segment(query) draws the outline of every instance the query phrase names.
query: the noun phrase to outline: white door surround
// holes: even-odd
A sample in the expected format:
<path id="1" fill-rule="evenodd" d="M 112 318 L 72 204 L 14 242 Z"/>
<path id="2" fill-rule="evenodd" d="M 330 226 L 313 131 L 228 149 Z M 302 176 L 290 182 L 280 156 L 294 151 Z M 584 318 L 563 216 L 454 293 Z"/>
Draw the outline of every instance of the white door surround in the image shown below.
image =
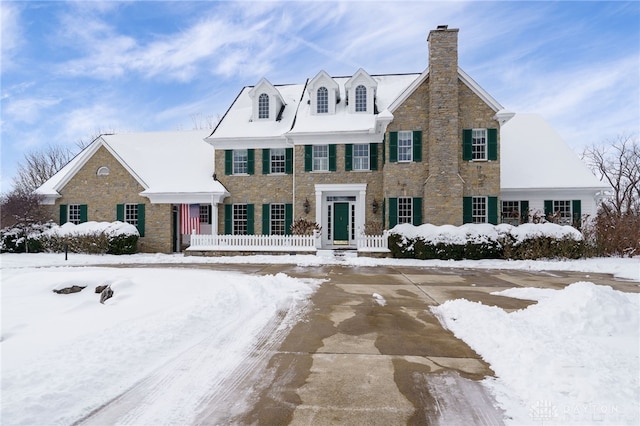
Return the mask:
<path id="1" fill-rule="evenodd" d="M 356 239 L 358 234 L 364 230 L 365 218 L 366 194 L 366 183 L 361 184 L 319 184 L 315 185 L 316 205 L 316 221 L 322 227 L 321 234 L 321 243 L 323 248 L 344 247 L 356 247 Z M 332 233 L 333 231 L 333 218 L 331 212 L 333 209 L 333 203 L 349 203 L 349 239 L 348 244 L 343 244 L 335 245 Z"/>

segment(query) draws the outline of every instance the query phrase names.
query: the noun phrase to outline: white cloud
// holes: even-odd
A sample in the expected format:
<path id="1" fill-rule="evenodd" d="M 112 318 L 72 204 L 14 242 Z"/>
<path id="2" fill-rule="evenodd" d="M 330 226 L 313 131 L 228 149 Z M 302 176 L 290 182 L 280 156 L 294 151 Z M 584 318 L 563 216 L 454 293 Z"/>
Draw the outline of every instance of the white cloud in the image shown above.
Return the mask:
<path id="1" fill-rule="evenodd" d="M 23 98 L 15 100 L 8 99 L 5 103 L 3 110 L 4 115 L 12 122 L 20 122 L 28 124 L 35 124 L 40 120 L 44 111 L 60 103 L 60 99 L 48 98 Z"/>
<path id="2" fill-rule="evenodd" d="M 21 46 L 22 34 L 22 28 L 20 24 L 20 11 L 16 3 L 0 2 L 0 27 L 1 35 L 0 52 L 3 72 L 14 67 L 14 56 Z"/>

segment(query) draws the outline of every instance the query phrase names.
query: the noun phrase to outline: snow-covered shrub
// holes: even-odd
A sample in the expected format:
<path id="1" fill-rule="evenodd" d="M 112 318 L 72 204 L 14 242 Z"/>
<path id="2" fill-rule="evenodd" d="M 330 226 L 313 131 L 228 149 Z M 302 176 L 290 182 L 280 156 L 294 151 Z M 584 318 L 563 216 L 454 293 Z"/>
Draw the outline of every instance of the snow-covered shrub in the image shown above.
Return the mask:
<path id="1" fill-rule="evenodd" d="M 574 228 L 550 223 L 542 224 L 523 224 L 519 226 L 504 224 L 494 226 L 489 224 L 468 224 L 458 227 L 451 225 L 436 226 L 428 224 L 421 225 L 417 227 L 409 224 L 398 225 L 391 230 L 389 238 L 389 248 L 393 257 L 400 258 L 435 259 L 451 260 L 496 258 L 517 259 L 562 258 L 575 258 L 584 257 L 585 247 L 581 233 Z"/>
<path id="2" fill-rule="evenodd" d="M 78 253 L 101 254 L 131 254 L 136 252 L 139 233 L 133 225 L 117 221 L 115 222 L 87 222 L 76 225 L 68 222 L 60 226 L 56 226 L 48 230 L 41 235 L 40 240 L 45 251 L 54 252 L 62 252 L 66 251 Z"/>
<path id="3" fill-rule="evenodd" d="M 44 231 L 54 226 L 53 222 L 47 223 L 18 223 L 13 226 L 4 228 L 0 230 L 0 252 L 21 253 L 27 252 L 34 253 L 44 251 L 39 237 Z"/>

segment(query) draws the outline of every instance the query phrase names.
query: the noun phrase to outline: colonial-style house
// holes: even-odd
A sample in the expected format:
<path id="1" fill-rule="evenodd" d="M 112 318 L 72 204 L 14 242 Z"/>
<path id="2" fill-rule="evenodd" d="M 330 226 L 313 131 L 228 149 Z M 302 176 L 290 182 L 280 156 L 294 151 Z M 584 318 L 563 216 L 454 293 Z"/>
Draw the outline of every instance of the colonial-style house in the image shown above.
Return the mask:
<path id="1" fill-rule="evenodd" d="M 256 85 L 242 89 L 213 132 L 174 132 L 103 135 L 38 190 L 60 215 L 60 221 L 115 220 L 135 221 L 141 231 L 141 250 L 175 252 L 195 233 L 214 236 L 208 240 L 196 236 L 192 242 L 214 249 L 255 250 L 257 246 L 272 247 L 277 244 L 291 252 L 297 242 L 283 239 L 296 218 L 318 223 L 320 231 L 310 248 L 358 248 L 362 234 L 380 234 L 400 223 L 433 224 L 494 223 L 530 219 L 524 212 L 537 208 L 563 217 L 595 212 L 595 196 L 605 189 L 544 122 L 524 114 L 522 119 L 499 104 L 458 66 L 458 30 L 441 26 L 429 33 L 429 66 L 422 74 L 371 75 L 361 68 L 351 76 L 333 77 L 323 70 L 303 84 L 275 85 L 263 78 Z M 560 161 L 552 174 L 560 179 L 530 179 L 546 174 L 546 155 Z M 258 241 L 231 237 L 245 235 L 271 236 Z M 544 161 L 533 163 L 531 159 L 541 157 Z"/>

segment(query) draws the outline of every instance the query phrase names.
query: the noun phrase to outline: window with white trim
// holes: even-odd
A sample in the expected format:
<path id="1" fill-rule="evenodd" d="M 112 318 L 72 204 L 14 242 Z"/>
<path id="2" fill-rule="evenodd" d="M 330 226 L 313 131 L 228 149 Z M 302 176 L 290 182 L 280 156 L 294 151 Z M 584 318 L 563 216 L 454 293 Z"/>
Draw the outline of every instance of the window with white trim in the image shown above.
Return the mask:
<path id="1" fill-rule="evenodd" d="M 285 222 L 285 204 L 270 204 L 270 230 L 271 235 L 286 235 Z"/>
<path id="2" fill-rule="evenodd" d="M 137 227 L 138 225 L 138 204 L 132 204 L 134 203 L 130 204 L 125 204 L 124 207 L 124 222 L 128 223 Z"/>
<path id="3" fill-rule="evenodd" d="M 397 155 L 398 162 L 411 162 L 413 158 L 413 131 L 399 131 L 398 134 L 398 157 Z"/>
<path id="4" fill-rule="evenodd" d="M 472 197 L 472 223 L 488 223 L 487 216 L 487 197 Z"/>
<path id="5" fill-rule="evenodd" d="M 248 153 L 246 149 L 242 149 L 240 150 L 233 150 L 233 174 L 248 174 Z"/>
<path id="6" fill-rule="evenodd" d="M 199 219 L 200 223 L 208 224 L 209 222 L 210 213 L 211 205 L 207 204 L 200 204 L 199 209 Z"/>
<path id="7" fill-rule="evenodd" d="M 570 200 L 553 200 L 553 213 L 556 217 L 559 224 L 566 225 L 571 225 L 573 221 L 572 219 L 571 202 Z"/>
<path id="8" fill-rule="evenodd" d="M 79 204 L 69 204 L 68 207 L 68 222 L 70 222 L 76 225 L 80 224 L 81 222 L 81 215 L 80 210 L 81 208 Z"/>
<path id="9" fill-rule="evenodd" d="M 286 169 L 286 153 L 285 148 L 271 148 L 270 151 L 270 174 L 284 174 Z"/>
<path id="10" fill-rule="evenodd" d="M 399 197 L 398 200 L 398 210 L 397 223 L 399 224 L 408 223 L 412 223 L 413 213 L 413 199 L 410 197 Z"/>
<path id="11" fill-rule="evenodd" d="M 247 204 L 233 204 L 233 235 L 247 235 Z"/>
<path id="12" fill-rule="evenodd" d="M 370 158 L 369 154 L 370 144 L 353 144 L 353 157 L 352 170 L 370 170 Z"/>
<path id="13" fill-rule="evenodd" d="M 313 145 L 312 150 L 312 171 L 329 171 L 329 145 Z"/>
<path id="14" fill-rule="evenodd" d="M 472 129 L 472 160 L 487 160 L 487 129 Z"/>
<path id="15" fill-rule="evenodd" d="M 325 87 L 320 87 L 317 91 L 317 99 L 316 97 L 317 107 L 316 112 L 319 114 L 324 113 L 328 113 L 328 89 Z"/>
<path id="16" fill-rule="evenodd" d="M 355 88 L 355 112 L 366 112 L 367 108 L 367 90 L 365 86 L 360 85 Z"/>
<path id="17" fill-rule="evenodd" d="M 269 117 L 269 96 L 265 93 L 263 93 L 259 95 L 258 102 L 258 118 L 261 119 L 268 119 Z"/>
<path id="18" fill-rule="evenodd" d="M 507 223 L 513 225 L 517 225 L 520 223 L 522 214 L 521 210 L 520 201 L 502 201 L 502 223 Z"/>

